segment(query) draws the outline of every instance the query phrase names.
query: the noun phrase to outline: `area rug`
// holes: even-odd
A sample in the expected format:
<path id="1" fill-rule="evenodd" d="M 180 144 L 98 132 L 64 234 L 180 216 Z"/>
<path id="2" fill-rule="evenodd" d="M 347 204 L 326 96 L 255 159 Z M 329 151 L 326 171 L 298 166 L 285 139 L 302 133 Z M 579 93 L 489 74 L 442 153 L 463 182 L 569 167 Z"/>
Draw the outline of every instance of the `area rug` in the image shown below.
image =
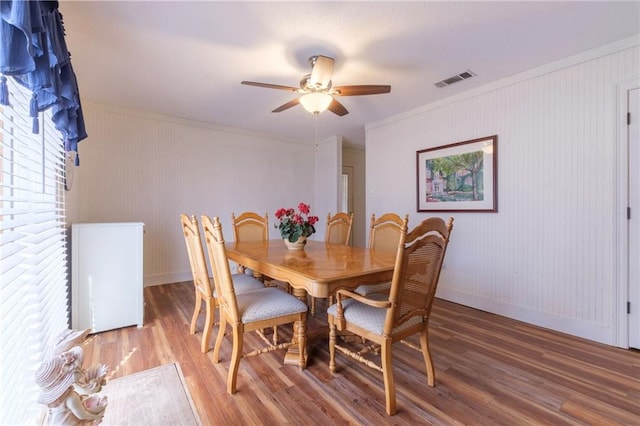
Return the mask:
<path id="1" fill-rule="evenodd" d="M 102 425 L 116 425 L 120 426 L 129 425 L 202 425 L 184 380 L 182 372 L 178 363 L 172 363 L 108 381 L 99 394 L 107 395 L 108 403 Z"/>

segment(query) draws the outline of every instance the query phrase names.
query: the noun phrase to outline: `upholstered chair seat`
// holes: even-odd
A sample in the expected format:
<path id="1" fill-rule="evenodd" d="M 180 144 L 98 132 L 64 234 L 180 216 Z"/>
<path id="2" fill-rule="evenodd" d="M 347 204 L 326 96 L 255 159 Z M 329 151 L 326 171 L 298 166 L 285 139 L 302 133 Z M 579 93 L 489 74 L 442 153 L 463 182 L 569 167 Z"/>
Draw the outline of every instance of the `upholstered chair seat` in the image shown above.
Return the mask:
<path id="1" fill-rule="evenodd" d="M 391 282 L 386 282 L 384 283 L 376 284 L 362 285 L 357 287 L 354 291 L 356 293 L 365 296 L 369 296 L 375 294 L 382 293 L 386 293 L 390 290 Z"/>
<path id="2" fill-rule="evenodd" d="M 284 315 L 294 313 L 302 313 L 307 311 L 308 307 L 304 302 L 277 288 L 272 287 L 268 287 L 246 293 L 236 295 L 238 306 L 238 310 L 242 322 L 246 324 L 259 321 L 267 320 Z"/>
<path id="3" fill-rule="evenodd" d="M 234 287 L 236 294 L 240 294 L 265 288 L 264 284 L 260 281 L 250 275 L 242 273 L 236 273 L 232 275 L 232 279 Z M 217 298 L 217 293 L 213 284 L 212 285 L 214 298 Z"/>
<path id="4" fill-rule="evenodd" d="M 344 311 L 343 316 L 345 321 L 356 327 L 378 335 L 382 335 L 387 312 L 386 310 L 370 306 L 359 302 L 354 299 L 346 299 L 342 304 Z M 418 317 L 412 317 L 411 319 L 392 329 L 392 333 L 396 334 L 402 331 L 422 322 L 422 318 Z M 375 300 L 386 300 L 388 296 L 379 293 L 373 294 L 369 298 Z M 328 308 L 327 313 L 333 316 L 337 316 L 337 304 L 334 304 Z"/>

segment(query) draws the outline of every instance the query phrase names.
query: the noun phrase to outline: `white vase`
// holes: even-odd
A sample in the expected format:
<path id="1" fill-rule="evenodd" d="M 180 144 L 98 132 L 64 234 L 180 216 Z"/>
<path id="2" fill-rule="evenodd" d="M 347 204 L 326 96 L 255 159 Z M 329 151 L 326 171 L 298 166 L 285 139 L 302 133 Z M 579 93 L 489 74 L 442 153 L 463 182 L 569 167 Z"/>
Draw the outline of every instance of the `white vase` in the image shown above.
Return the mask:
<path id="1" fill-rule="evenodd" d="M 289 250 L 303 250 L 306 243 L 306 237 L 303 236 L 298 238 L 295 242 L 291 242 L 286 238 L 282 239 Z"/>

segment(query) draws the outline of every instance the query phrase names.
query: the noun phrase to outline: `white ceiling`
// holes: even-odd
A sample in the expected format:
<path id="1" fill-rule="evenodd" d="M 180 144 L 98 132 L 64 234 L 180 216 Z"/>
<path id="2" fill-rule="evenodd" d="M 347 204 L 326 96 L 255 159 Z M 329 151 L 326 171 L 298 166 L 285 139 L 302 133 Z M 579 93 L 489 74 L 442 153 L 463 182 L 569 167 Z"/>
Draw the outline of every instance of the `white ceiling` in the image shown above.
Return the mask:
<path id="1" fill-rule="evenodd" d="M 298 106 L 280 113 L 269 112 L 292 99 L 297 93 L 240 85 L 242 79 L 297 87 L 302 76 L 310 71 L 307 57 L 320 54 L 335 58 L 333 85 L 388 84 L 392 87 L 390 94 L 338 98 L 350 113 L 342 118 L 327 111 L 318 117 L 318 138 L 341 134 L 347 145 L 363 146 L 365 125 L 497 80 L 640 33 L 640 1 L 566 2 L 268 2 L 126 2 L 104 1 L 77 2 L 63 1 L 60 6 L 82 100 L 212 123 L 313 143 L 315 139 L 315 117 Z M 439 90 L 434 83 L 470 69 L 478 76 Z"/>

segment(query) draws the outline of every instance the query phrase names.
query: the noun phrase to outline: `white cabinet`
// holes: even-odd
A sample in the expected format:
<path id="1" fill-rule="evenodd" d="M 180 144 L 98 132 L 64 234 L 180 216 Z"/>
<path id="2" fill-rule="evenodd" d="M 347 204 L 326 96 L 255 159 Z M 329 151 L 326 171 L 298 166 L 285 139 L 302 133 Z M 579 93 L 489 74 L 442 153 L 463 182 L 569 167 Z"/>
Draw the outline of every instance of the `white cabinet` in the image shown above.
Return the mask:
<path id="1" fill-rule="evenodd" d="M 90 328 L 93 333 L 132 325 L 143 326 L 144 301 L 143 296 L 143 241 L 144 223 L 79 223 L 72 225 L 71 232 L 72 304 L 72 328 L 77 329 Z"/>

